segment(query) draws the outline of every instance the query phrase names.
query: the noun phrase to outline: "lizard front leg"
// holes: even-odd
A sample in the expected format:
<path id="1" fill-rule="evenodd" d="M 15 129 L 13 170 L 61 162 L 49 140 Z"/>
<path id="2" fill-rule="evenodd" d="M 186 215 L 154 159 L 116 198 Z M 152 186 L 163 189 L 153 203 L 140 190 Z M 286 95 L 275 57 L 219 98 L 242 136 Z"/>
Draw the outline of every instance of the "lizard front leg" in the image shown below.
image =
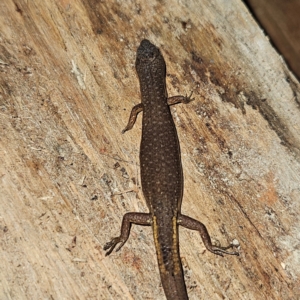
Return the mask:
<path id="1" fill-rule="evenodd" d="M 138 113 L 140 113 L 143 109 L 143 105 L 144 104 L 140 103 L 136 105 L 135 105 L 132 109 L 127 126 L 122 130 L 122 134 L 123 134 L 127 131 L 131 129 L 135 123 Z"/>

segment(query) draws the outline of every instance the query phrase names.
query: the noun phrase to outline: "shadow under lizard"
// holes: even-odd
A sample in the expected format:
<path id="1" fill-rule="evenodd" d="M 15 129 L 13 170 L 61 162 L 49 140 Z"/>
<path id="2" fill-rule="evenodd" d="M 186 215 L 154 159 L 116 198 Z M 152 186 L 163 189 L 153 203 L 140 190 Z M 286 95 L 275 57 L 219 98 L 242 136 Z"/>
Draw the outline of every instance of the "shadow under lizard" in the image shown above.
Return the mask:
<path id="1" fill-rule="evenodd" d="M 176 129 L 169 106 L 178 103 L 188 103 L 193 100 L 191 96 L 176 96 L 168 98 L 166 88 L 166 65 L 163 57 L 159 49 L 149 41 L 145 39 L 141 43 L 137 51 L 135 67 L 139 78 L 142 102 L 133 107 L 127 126 L 122 132 L 123 133 L 132 128 L 139 112 L 143 111 L 142 130 L 142 136 L 140 150 L 141 182 L 143 194 L 150 212 L 146 213 L 129 212 L 125 214 L 123 218 L 120 236 L 114 238 L 104 246 L 104 250 L 108 250 L 106 255 L 110 254 L 118 243 L 121 243 L 116 251 L 120 250 L 127 240 L 130 234 L 131 223 L 152 226 L 158 262 L 162 285 L 167 299 L 178 300 L 188 299 L 180 257 L 179 246 L 178 226 L 180 225 L 190 229 L 199 231 L 205 247 L 212 253 L 223 256 L 223 254 L 238 255 L 238 252 L 230 252 L 225 250 L 233 246 L 221 247 L 212 245 L 210 237 L 204 224 L 181 213 L 181 206 L 183 194 L 183 176 L 179 143 Z"/>

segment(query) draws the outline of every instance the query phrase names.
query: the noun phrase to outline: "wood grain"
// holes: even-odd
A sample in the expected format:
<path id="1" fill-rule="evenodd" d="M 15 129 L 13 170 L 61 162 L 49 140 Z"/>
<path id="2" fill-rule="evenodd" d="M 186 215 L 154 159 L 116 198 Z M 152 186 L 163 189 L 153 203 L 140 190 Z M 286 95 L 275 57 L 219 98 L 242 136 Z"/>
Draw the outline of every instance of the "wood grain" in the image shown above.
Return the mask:
<path id="1" fill-rule="evenodd" d="M 190 104 L 172 108 L 181 144 L 185 185 L 182 212 L 203 222 L 213 237 L 223 245 L 235 239 L 240 243 L 241 257 L 218 257 L 205 251 L 198 234 L 184 229 L 180 231 L 181 251 L 189 299 L 300 299 L 299 283 L 300 137 L 299 84 L 240 1 L 190 1 L 186 2 L 136 1 L 57 1 L 35 1 L 7 0 L 0 3 L 0 126 L 0 248 L 0 299 L 165 299 L 159 277 L 151 228 L 134 226 L 129 240 L 119 253 L 106 257 L 102 247 L 111 237 L 119 233 L 122 215 L 129 211 L 146 211 L 146 205 L 140 190 L 139 163 L 140 118 L 132 131 L 122 135 L 121 131 L 127 122 L 132 105 L 140 103 L 138 81 L 134 68 L 135 52 L 142 38 L 147 38 L 161 49 L 167 63 L 167 80 L 169 96 L 187 93 L 193 90 L 196 100 Z"/>

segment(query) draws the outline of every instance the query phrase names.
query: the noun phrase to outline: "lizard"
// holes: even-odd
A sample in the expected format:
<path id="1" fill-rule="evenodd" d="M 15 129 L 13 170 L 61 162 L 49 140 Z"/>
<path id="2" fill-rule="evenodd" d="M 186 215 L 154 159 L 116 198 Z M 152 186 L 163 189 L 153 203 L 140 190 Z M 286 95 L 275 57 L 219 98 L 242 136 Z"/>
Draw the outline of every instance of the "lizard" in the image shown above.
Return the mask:
<path id="1" fill-rule="evenodd" d="M 120 250 L 129 237 L 132 224 L 152 226 L 157 257 L 161 280 L 165 295 L 168 300 L 183 300 L 188 298 L 179 251 L 179 240 L 178 229 L 179 225 L 199 232 L 207 250 L 215 254 L 223 256 L 223 254 L 238 255 L 240 253 L 227 251 L 232 245 L 225 247 L 216 246 L 212 244 L 210 236 L 204 224 L 181 213 L 181 206 L 183 195 L 183 174 L 180 147 L 176 129 L 169 106 L 178 103 L 188 103 L 193 100 L 192 93 L 188 96 L 179 96 L 168 97 L 166 87 L 166 63 L 159 49 L 148 40 L 144 38 L 137 50 L 135 65 L 140 84 L 141 102 L 133 107 L 130 116 L 128 123 L 122 133 L 132 129 L 137 117 L 138 113 L 143 112 L 142 125 L 142 135 L 140 147 L 140 167 L 142 191 L 150 213 L 128 212 L 123 217 L 120 236 L 114 238 L 104 246 L 104 250 L 108 250 L 106 256 L 113 251 L 116 245 L 120 243 L 116 251 Z"/>

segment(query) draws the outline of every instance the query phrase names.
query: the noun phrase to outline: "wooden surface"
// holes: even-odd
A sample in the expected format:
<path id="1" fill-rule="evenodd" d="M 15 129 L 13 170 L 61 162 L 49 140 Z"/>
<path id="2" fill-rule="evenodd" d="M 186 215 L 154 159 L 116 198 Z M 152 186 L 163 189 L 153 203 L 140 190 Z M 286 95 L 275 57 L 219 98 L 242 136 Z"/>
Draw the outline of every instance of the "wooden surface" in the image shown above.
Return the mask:
<path id="1" fill-rule="evenodd" d="M 263 29 L 270 38 L 272 42 L 287 62 L 290 68 L 299 80 L 300 76 L 300 17 L 299 19 L 300 11 L 300 0 L 287 1 L 275 0 L 270 1 L 250 0 L 245 0 Z"/>
<path id="2" fill-rule="evenodd" d="M 188 105 L 178 105 L 172 108 L 180 139 L 185 180 L 182 212 L 205 223 L 215 242 L 225 244 L 234 240 L 240 244 L 240 257 L 218 257 L 205 250 L 198 233 L 180 228 L 181 253 L 189 299 L 300 299 L 299 265 L 300 155 L 300 137 L 299 84 L 240 1 L 192 1 L 184 2 L 126 1 L 126 5 L 116 1 L 35 1 L 7 0 L 0 2 L 0 126 L 0 261 L 0 299 L 165 299 L 159 277 L 151 228 L 134 226 L 129 240 L 120 252 L 105 257 L 102 247 L 112 237 L 118 235 L 123 214 L 130 211 L 148 211 L 140 189 L 139 168 L 139 144 L 141 132 L 141 117 L 131 132 L 121 135 L 133 105 L 139 103 L 139 88 L 134 66 L 136 49 L 142 38 L 147 38 L 160 47 L 167 63 L 168 95 L 184 94 L 193 91 L 196 99 Z"/>

